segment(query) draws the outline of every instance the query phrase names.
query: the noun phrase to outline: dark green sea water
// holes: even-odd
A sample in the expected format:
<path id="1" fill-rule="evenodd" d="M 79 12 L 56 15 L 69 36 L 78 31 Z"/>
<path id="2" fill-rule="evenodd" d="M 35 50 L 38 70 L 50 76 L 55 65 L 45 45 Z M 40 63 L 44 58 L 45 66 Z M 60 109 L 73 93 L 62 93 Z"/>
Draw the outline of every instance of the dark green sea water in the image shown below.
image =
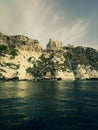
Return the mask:
<path id="1" fill-rule="evenodd" d="M 0 130 L 53 130 L 98 130 L 98 81 L 78 81 L 73 82 L 55 81 L 41 81 L 37 82 L 29 81 L 24 81 L 16 82 L 11 81 L 7 82 L 0 82 Z"/>

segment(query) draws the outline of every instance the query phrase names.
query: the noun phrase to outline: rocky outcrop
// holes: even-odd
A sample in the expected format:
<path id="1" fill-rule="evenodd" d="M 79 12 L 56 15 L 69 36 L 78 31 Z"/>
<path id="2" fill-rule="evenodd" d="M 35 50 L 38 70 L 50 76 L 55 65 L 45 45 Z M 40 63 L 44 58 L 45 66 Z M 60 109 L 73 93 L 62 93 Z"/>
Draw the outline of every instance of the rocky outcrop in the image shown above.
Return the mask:
<path id="1" fill-rule="evenodd" d="M 62 49 L 62 43 L 54 40 L 55 39 L 50 38 L 49 41 L 49 42 L 46 47 L 46 50 L 57 50 Z"/>
<path id="2" fill-rule="evenodd" d="M 0 34 L 0 53 L 1 51 L 0 56 L 0 76 L 1 78 L 10 79 L 16 77 L 17 77 L 21 80 L 22 79 L 32 79 L 33 77 L 33 76 L 26 72 L 26 69 L 31 66 L 32 66 L 32 64 L 33 60 L 36 60 L 43 52 L 43 50 L 38 40 L 30 39 L 27 37 L 22 35 L 12 36 L 7 36 L 1 33 Z M 32 56 L 32 60 L 30 63 L 29 60 Z"/>
<path id="3" fill-rule="evenodd" d="M 38 40 L 32 39 L 29 38 L 23 35 L 9 36 L 3 35 L 5 34 L 0 33 L 0 45 L 2 45 L 7 46 L 9 50 L 12 49 L 17 48 L 15 49 L 23 50 L 27 51 L 25 50 L 29 51 L 42 52 L 43 50 Z"/>
<path id="4" fill-rule="evenodd" d="M 75 76 L 73 72 L 70 70 L 68 69 L 65 71 L 60 70 L 56 72 L 56 78 L 60 78 L 64 80 L 68 80 L 66 81 L 71 80 L 75 80 Z"/>
<path id="5" fill-rule="evenodd" d="M 0 79 L 12 79 L 16 80 L 17 79 L 22 80 L 27 79 L 25 80 L 40 79 L 53 79 L 72 80 L 76 80 L 93 79 L 97 79 L 98 77 L 98 51 L 92 48 L 85 47 L 79 46 L 78 47 L 70 46 L 62 47 L 62 43 L 56 41 L 52 39 L 50 39 L 46 49 L 44 52 L 38 40 L 30 39 L 27 37 L 22 35 L 12 36 L 7 36 L 1 33 L 0 34 Z"/>
<path id="6" fill-rule="evenodd" d="M 93 78 L 97 79 L 98 77 L 98 70 L 95 69 L 88 65 L 89 66 L 80 65 L 80 63 L 77 67 L 76 72 L 76 79 L 95 79 Z"/>

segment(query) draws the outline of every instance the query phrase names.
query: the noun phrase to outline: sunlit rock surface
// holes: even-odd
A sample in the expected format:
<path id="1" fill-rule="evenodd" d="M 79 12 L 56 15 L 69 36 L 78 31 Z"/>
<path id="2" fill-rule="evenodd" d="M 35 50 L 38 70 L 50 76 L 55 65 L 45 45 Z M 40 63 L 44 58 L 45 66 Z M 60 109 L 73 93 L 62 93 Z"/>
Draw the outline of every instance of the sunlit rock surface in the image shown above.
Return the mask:
<path id="1" fill-rule="evenodd" d="M 52 38 L 51 39 L 50 37 L 49 42 L 46 47 L 47 50 L 57 50 L 62 48 L 63 47 L 61 42 L 57 41 Z"/>
<path id="2" fill-rule="evenodd" d="M 55 78 L 53 79 L 72 80 L 76 80 L 81 79 L 79 80 L 89 79 L 93 79 L 98 78 L 98 51 L 92 48 L 84 47 L 81 46 L 75 47 L 71 45 L 65 46 L 63 47 L 61 42 L 58 42 L 53 39 L 50 39 L 49 42 L 46 47 L 46 50 L 43 49 L 40 44 L 38 40 L 31 39 L 25 36 L 21 35 L 11 36 L 7 36 L 1 33 L 0 34 L 0 79 L 12 79 L 16 78 L 20 80 L 31 80 L 37 78 L 42 78 L 50 79 Z"/>

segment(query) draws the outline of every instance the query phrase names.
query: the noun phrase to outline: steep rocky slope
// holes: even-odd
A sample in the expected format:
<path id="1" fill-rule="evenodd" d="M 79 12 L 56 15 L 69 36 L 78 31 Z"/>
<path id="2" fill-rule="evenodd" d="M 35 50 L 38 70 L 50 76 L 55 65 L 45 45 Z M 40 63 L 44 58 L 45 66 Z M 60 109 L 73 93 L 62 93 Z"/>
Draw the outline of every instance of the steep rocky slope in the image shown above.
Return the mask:
<path id="1" fill-rule="evenodd" d="M 46 78 L 50 79 L 51 78 L 67 80 L 84 79 L 93 79 L 98 78 L 98 51 L 92 48 L 77 46 L 79 47 L 67 46 L 63 47 L 62 43 L 54 40 L 50 39 L 46 47 L 46 50 L 43 50 L 38 40 L 30 39 L 27 37 L 22 35 L 12 36 L 7 36 L 1 33 L 0 34 L 0 79 L 12 79 L 16 78 L 20 80 L 26 79 L 28 80 L 36 78 Z"/>
<path id="2" fill-rule="evenodd" d="M 9 79 L 17 77 L 20 79 L 28 79 L 33 78 L 33 76 L 26 72 L 26 69 L 31 66 L 32 66 L 32 63 L 34 60 L 38 59 L 38 57 L 42 54 L 43 50 L 39 42 L 37 41 L 39 40 L 30 39 L 27 37 L 21 35 L 13 36 L 7 36 L 1 33 L 0 34 L 0 77 L 4 79 L 5 77 L 5 79 Z M 32 58 L 32 62 L 31 62 L 29 62 L 29 59 Z"/>

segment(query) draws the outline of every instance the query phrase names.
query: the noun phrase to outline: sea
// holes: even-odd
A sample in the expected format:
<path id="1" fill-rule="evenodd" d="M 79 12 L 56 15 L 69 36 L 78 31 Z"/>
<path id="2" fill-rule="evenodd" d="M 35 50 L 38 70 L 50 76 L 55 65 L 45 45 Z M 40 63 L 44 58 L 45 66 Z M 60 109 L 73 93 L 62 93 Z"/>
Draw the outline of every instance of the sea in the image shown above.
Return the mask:
<path id="1" fill-rule="evenodd" d="M 38 82 L 30 81 L 0 81 L 0 130 L 98 130 L 98 80 L 94 80 L 90 81 L 91 80 L 87 81 L 36 81 Z"/>

